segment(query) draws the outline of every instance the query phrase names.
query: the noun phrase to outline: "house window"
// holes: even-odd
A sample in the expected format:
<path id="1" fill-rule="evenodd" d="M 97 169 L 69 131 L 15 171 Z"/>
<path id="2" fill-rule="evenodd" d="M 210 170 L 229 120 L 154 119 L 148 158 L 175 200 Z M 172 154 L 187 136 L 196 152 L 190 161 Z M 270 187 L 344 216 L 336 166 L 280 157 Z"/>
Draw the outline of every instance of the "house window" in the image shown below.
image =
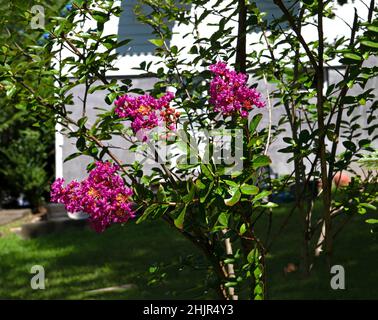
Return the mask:
<path id="1" fill-rule="evenodd" d="M 127 55 L 131 55 L 150 54 L 154 52 L 156 47 L 148 40 L 154 37 L 152 35 L 153 30 L 151 26 L 145 24 L 138 20 L 134 10 L 137 5 L 141 5 L 142 12 L 147 15 L 153 10 L 146 5 L 142 5 L 139 0 L 129 0 L 121 2 L 122 12 L 119 20 L 118 31 L 118 36 L 119 40 L 130 39 L 130 43 L 126 46 L 117 49 L 117 53 L 122 56 Z M 173 29 L 173 22 L 167 22 L 168 28 Z M 166 43 L 169 43 L 168 39 Z"/>
<path id="2" fill-rule="evenodd" d="M 265 18 L 267 22 L 271 22 L 272 20 L 280 18 L 283 15 L 281 9 L 275 4 L 273 0 L 256 0 L 256 4 L 258 8 L 259 8 L 261 12 L 265 12 L 266 14 Z M 295 15 L 297 13 L 300 7 L 299 5 L 299 1 L 295 0 L 284 0 L 283 2 L 286 7 L 289 11 L 293 10 Z"/>
<path id="3" fill-rule="evenodd" d="M 130 43 L 126 46 L 122 47 L 117 50 L 117 53 L 121 55 L 138 54 L 146 54 L 154 52 L 155 48 L 153 44 L 148 41 L 148 39 L 151 39 L 152 29 L 151 27 L 137 20 L 134 10 L 135 6 L 138 4 L 138 0 L 130 0 L 126 1 L 122 1 L 121 5 L 122 7 L 122 12 L 119 20 L 118 31 L 118 36 L 120 40 L 127 39 L 131 39 Z"/>

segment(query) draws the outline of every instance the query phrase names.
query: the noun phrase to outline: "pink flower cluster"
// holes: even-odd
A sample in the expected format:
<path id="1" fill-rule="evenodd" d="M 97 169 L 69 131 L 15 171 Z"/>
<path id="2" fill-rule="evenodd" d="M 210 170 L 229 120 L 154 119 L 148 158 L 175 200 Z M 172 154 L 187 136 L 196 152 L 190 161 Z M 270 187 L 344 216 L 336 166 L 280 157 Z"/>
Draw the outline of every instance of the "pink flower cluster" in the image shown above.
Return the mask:
<path id="1" fill-rule="evenodd" d="M 173 108 L 169 106 L 170 101 L 174 98 L 174 94 L 168 91 L 165 95 L 158 99 L 156 99 L 147 94 L 135 97 L 136 96 L 125 95 L 118 98 L 115 102 L 116 107 L 115 111 L 118 116 L 122 118 L 128 118 L 132 121 L 131 126 L 134 133 L 136 133 L 141 130 L 149 130 L 165 123 L 166 128 L 170 130 L 175 130 L 177 121 L 180 114 Z M 142 140 L 146 140 L 146 136 L 144 135 Z"/>
<path id="2" fill-rule="evenodd" d="M 210 98 L 209 102 L 213 105 L 216 112 L 221 112 L 224 116 L 229 116 L 238 112 L 243 117 L 247 117 L 250 110 L 255 106 L 259 108 L 264 107 L 265 103 L 261 99 L 261 94 L 256 89 L 247 87 L 247 75 L 229 69 L 226 63 L 220 61 L 212 65 L 208 69 L 215 75 L 210 84 Z"/>
<path id="3" fill-rule="evenodd" d="M 83 211 L 90 215 L 90 221 L 94 229 L 98 232 L 102 232 L 110 225 L 116 223 L 123 223 L 134 217 L 134 213 L 131 206 L 130 198 L 133 193 L 131 189 L 126 186 L 122 177 L 117 174 L 119 167 L 109 162 L 104 162 L 98 161 L 95 168 L 89 174 L 88 178 L 80 182 L 74 181 L 69 183 L 64 188 L 64 179 L 59 178 L 52 184 L 51 191 L 51 201 L 64 204 L 66 209 L 70 212 L 76 212 Z"/>

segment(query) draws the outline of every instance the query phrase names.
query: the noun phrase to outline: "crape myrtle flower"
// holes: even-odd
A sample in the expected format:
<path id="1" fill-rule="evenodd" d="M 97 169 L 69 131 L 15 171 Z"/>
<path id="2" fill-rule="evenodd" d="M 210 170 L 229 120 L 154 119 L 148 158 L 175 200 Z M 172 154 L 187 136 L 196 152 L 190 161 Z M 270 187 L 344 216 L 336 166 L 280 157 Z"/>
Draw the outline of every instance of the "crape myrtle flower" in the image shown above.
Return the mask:
<path id="1" fill-rule="evenodd" d="M 157 99 L 148 94 L 140 96 L 132 96 L 127 94 L 120 97 L 115 101 L 116 108 L 115 109 L 115 113 L 121 118 L 125 118 L 131 120 L 131 127 L 134 133 L 142 132 L 142 140 L 145 141 L 147 140 L 146 132 L 158 126 L 164 126 L 169 130 L 175 130 L 178 118 L 180 114 L 173 108 L 169 105 L 171 101 L 174 97 L 173 93 L 168 91 L 165 95 Z"/>
<path id="2" fill-rule="evenodd" d="M 242 73 L 237 73 L 236 71 L 229 69 L 226 63 L 220 61 L 212 65 L 208 69 L 215 75 L 210 84 L 210 98 L 209 102 L 214 107 L 214 111 L 222 113 L 225 116 L 230 116 L 236 114 L 240 114 L 241 117 L 248 117 L 249 111 L 255 107 L 260 108 L 265 106 L 265 102 L 262 101 L 261 94 L 256 89 L 247 87 L 247 75 Z"/>
<path id="3" fill-rule="evenodd" d="M 132 207 L 131 197 L 133 193 L 132 189 L 128 188 L 122 178 L 118 173 L 120 167 L 107 161 L 105 162 L 97 161 L 94 169 L 90 171 L 89 176 L 81 182 L 73 181 L 64 186 L 64 179 L 59 178 L 52 184 L 51 191 L 51 201 L 64 204 L 67 211 L 74 213 L 82 211 L 88 214 L 92 227 L 98 232 L 103 232 L 106 228 L 115 223 L 124 223 L 135 216 Z"/>

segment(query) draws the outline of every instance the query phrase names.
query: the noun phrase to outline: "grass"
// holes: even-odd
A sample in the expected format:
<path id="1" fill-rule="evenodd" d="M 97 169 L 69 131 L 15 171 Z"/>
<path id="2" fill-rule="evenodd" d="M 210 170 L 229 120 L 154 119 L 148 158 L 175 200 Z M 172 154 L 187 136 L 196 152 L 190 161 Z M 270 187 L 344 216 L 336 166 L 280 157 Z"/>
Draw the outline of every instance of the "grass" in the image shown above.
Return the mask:
<path id="1" fill-rule="evenodd" d="M 114 226 L 102 234 L 97 234 L 90 229 L 78 230 L 74 229 L 30 240 L 23 240 L 9 231 L 11 227 L 19 225 L 22 220 L 0 228 L 2 235 L 0 239 L 0 298 L 5 299 L 189 299 L 211 299 L 216 297 L 213 290 L 207 290 L 210 279 L 206 263 L 195 247 L 162 222 L 148 223 L 137 225 L 130 223 L 124 227 Z M 299 263 L 298 254 L 300 249 L 299 218 L 293 216 L 283 233 L 275 242 L 267 259 L 268 295 L 269 299 L 378 299 L 378 272 L 376 271 L 378 259 L 378 240 L 369 231 L 369 227 L 360 216 L 350 222 L 335 240 L 334 264 L 339 264 L 345 267 L 346 290 L 331 290 L 329 283 L 330 276 L 326 273 L 324 258 L 319 258 L 315 262 L 311 277 L 304 279 L 298 271 L 284 275 L 283 269 L 289 263 Z M 33 265 L 42 265 L 45 269 L 47 281 L 45 290 L 32 290 L 30 286 L 30 270 Z M 287 207 L 274 210 L 273 234 L 277 230 L 287 213 Z M 91 290 L 121 285 L 131 285 L 126 288 L 111 292 L 90 292 Z M 261 221 L 257 228 L 261 228 L 266 221 Z M 320 215 L 320 207 L 315 211 Z"/>
<path id="2" fill-rule="evenodd" d="M 30 240 L 22 240 L 17 236 L 6 231 L 4 227 L 0 231 L 4 233 L 4 237 L 0 238 L 0 298 L 55 299 L 172 299 L 199 298 L 207 298 L 207 294 L 203 293 L 206 274 L 203 270 L 197 270 L 191 267 L 190 259 L 182 259 L 195 251 L 191 244 L 179 235 L 173 234 L 169 228 L 160 222 L 146 224 L 142 226 L 131 223 L 124 227 L 114 226 L 102 234 L 97 234 L 90 229 L 78 230 L 74 229 Z M 33 265 L 42 265 L 45 269 L 47 281 L 45 290 L 32 290 L 30 286 L 31 275 L 30 270 Z M 119 292 L 99 293 L 93 293 L 87 292 L 96 289 L 131 284 L 131 288 Z M 154 275 L 148 271 L 151 267 L 158 267 Z M 165 275 L 162 281 L 155 281 Z"/>
<path id="3" fill-rule="evenodd" d="M 300 272 L 295 272 L 284 275 L 283 268 L 289 263 L 299 264 L 299 254 L 301 247 L 301 239 L 299 230 L 301 223 L 297 215 L 292 218 L 282 234 L 274 243 L 271 253 L 267 258 L 267 269 L 269 281 L 268 292 L 268 297 L 274 299 L 378 299 L 378 241 L 377 234 L 370 233 L 370 226 L 365 223 L 366 216 L 355 216 L 342 230 L 334 240 L 334 252 L 332 261 L 333 265 L 340 265 L 344 267 L 345 273 L 345 290 L 332 290 L 330 286 L 330 279 L 333 275 L 329 275 L 324 255 L 319 257 L 313 262 L 313 268 L 310 277 L 304 279 Z M 287 212 L 285 208 L 275 210 L 276 215 L 283 217 Z M 344 216 L 334 222 L 335 230 L 341 226 Z M 321 207 L 317 206 L 314 211 L 314 215 L 319 217 L 322 213 Z M 277 219 L 276 227 L 283 220 Z M 319 237 L 314 237 L 315 243 Z"/>

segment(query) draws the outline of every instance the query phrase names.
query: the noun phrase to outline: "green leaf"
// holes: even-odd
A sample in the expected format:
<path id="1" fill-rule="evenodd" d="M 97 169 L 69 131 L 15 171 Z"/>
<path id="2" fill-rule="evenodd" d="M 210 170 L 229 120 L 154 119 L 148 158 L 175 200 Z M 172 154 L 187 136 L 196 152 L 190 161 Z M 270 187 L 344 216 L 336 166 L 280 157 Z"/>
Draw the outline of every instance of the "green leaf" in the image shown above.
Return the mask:
<path id="1" fill-rule="evenodd" d="M 108 15 L 104 12 L 98 11 L 94 11 L 92 14 L 92 16 L 97 22 L 104 23 L 107 21 L 108 17 Z"/>
<path id="2" fill-rule="evenodd" d="M 200 203 L 204 203 L 211 192 L 212 190 L 214 185 L 214 181 L 213 180 L 210 184 L 208 189 L 206 193 L 200 197 Z"/>
<path id="3" fill-rule="evenodd" d="M 111 93 L 109 93 L 105 98 L 105 102 L 109 105 L 111 105 L 113 102 L 117 97 L 117 93 L 113 92 Z"/>
<path id="4" fill-rule="evenodd" d="M 247 260 L 250 264 L 254 262 L 256 260 L 258 252 L 256 249 L 252 249 L 247 256 Z"/>
<path id="5" fill-rule="evenodd" d="M 164 42 L 162 39 L 149 39 L 148 41 L 155 45 L 155 46 L 159 47 L 163 46 Z"/>
<path id="6" fill-rule="evenodd" d="M 265 190 L 255 196 L 252 201 L 255 202 L 264 198 L 270 195 L 271 193 L 271 191 Z"/>
<path id="7" fill-rule="evenodd" d="M 352 151 L 353 152 L 357 151 L 356 150 L 356 146 L 353 142 L 349 141 L 344 141 L 343 144 L 343 146 L 347 149 Z"/>
<path id="8" fill-rule="evenodd" d="M 268 208 L 274 208 L 279 206 L 277 204 L 272 202 L 268 202 L 268 203 L 261 205 L 261 207 Z"/>
<path id="9" fill-rule="evenodd" d="M 231 198 L 227 199 L 224 200 L 225 205 L 228 206 L 233 206 L 237 203 L 239 202 L 241 195 L 241 193 L 239 189 L 236 189 L 234 193 Z"/>
<path id="10" fill-rule="evenodd" d="M 6 91 L 6 94 L 8 98 L 12 98 L 16 92 L 17 91 L 17 87 L 14 85 Z"/>
<path id="11" fill-rule="evenodd" d="M 182 201 L 185 203 L 189 204 L 193 199 L 195 195 L 195 189 L 196 191 L 195 185 L 191 180 L 187 182 L 187 186 L 188 194 L 186 194 L 183 198 L 182 196 Z"/>
<path id="12" fill-rule="evenodd" d="M 236 282 L 227 282 L 226 284 L 225 282 L 225 286 L 226 288 L 230 287 L 234 287 L 238 285 L 238 283 Z"/>
<path id="13" fill-rule="evenodd" d="M 89 147 L 91 148 L 86 152 L 90 153 L 88 154 L 94 158 L 96 158 L 98 153 L 98 148 L 95 146 L 91 146 L 93 147 Z"/>
<path id="14" fill-rule="evenodd" d="M 223 180 L 226 184 L 232 187 L 239 187 L 239 185 L 235 182 L 231 180 Z"/>
<path id="15" fill-rule="evenodd" d="M 346 54 L 345 52 L 343 56 L 347 59 L 350 59 L 358 61 L 361 61 L 362 59 L 362 57 L 358 55 L 353 53 L 347 52 Z"/>
<path id="16" fill-rule="evenodd" d="M 228 214 L 224 212 L 219 215 L 218 220 L 219 224 L 224 227 L 227 227 L 228 225 L 229 214 Z"/>
<path id="17" fill-rule="evenodd" d="M 253 169 L 255 169 L 269 165 L 271 162 L 270 158 L 268 156 L 264 155 L 259 155 L 261 156 L 257 156 L 252 162 Z"/>
<path id="18" fill-rule="evenodd" d="M 263 291 L 262 287 L 258 284 L 255 288 L 254 290 L 254 294 L 257 295 L 259 295 L 263 293 Z"/>
<path id="19" fill-rule="evenodd" d="M 79 128 L 83 128 L 88 119 L 87 117 L 84 117 L 78 120 L 78 126 Z"/>
<path id="20" fill-rule="evenodd" d="M 249 185 L 244 183 L 244 184 L 241 185 L 240 189 L 243 194 L 250 195 L 254 195 L 258 193 L 259 192 L 259 188 L 258 187 L 253 185 Z"/>
<path id="21" fill-rule="evenodd" d="M 235 263 L 235 259 L 231 258 L 228 258 L 223 261 L 225 264 L 231 264 Z"/>
<path id="22" fill-rule="evenodd" d="M 245 223 L 243 223 L 240 228 L 239 231 L 239 232 L 242 236 L 247 230 L 247 227 Z"/>
<path id="23" fill-rule="evenodd" d="M 307 143 L 309 140 L 311 136 L 310 135 L 309 131 L 306 129 L 305 129 L 301 131 L 299 135 L 299 142 L 302 143 Z"/>
<path id="24" fill-rule="evenodd" d="M 152 204 L 143 212 L 142 216 L 140 216 L 136 222 L 136 224 L 138 224 L 146 220 L 148 216 L 156 210 L 159 206 L 159 204 Z"/>
<path id="25" fill-rule="evenodd" d="M 254 271 L 254 273 L 255 279 L 259 279 L 260 278 L 262 274 L 262 270 L 257 266 Z"/>
<path id="26" fill-rule="evenodd" d="M 157 197 L 158 201 L 162 202 L 166 201 L 166 194 L 163 186 L 160 183 L 157 193 Z"/>
<path id="27" fill-rule="evenodd" d="M 124 40 L 123 40 L 119 42 L 116 43 L 115 47 L 118 48 L 128 44 L 131 40 L 132 39 L 126 39 Z"/>
<path id="28" fill-rule="evenodd" d="M 174 221 L 175 226 L 179 229 L 183 229 L 184 220 L 186 212 L 187 206 L 186 204 L 178 216 Z"/>
<path id="29" fill-rule="evenodd" d="M 367 28 L 368 30 L 373 32 L 378 33 L 378 26 L 373 25 L 369 25 Z"/>
<path id="30" fill-rule="evenodd" d="M 65 158 L 64 162 L 66 162 L 75 158 L 83 154 L 81 152 L 77 152 L 75 153 L 74 153 L 70 155 Z"/>
<path id="31" fill-rule="evenodd" d="M 373 48 L 378 49 L 378 42 L 374 42 L 369 40 L 365 40 L 361 41 L 361 44 L 367 47 L 369 47 Z"/>
<path id="32" fill-rule="evenodd" d="M 202 182 L 200 179 L 197 179 L 195 183 L 197 187 L 201 190 L 205 189 L 206 187 L 207 186 L 203 183 Z"/>
<path id="33" fill-rule="evenodd" d="M 360 206 L 364 207 L 371 210 L 375 210 L 373 211 L 377 210 L 377 207 L 369 203 L 361 203 Z"/>
<path id="34" fill-rule="evenodd" d="M 27 109 L 27 108 L 26 104 L 22 103 L 19 103 L 15 105 L 15 108 L 19 110 L 26 111 Z"/>
<path id="35" fill-rule="evenodd" d="M 367 218 L 366 223 L 371 224 L 378 224 L 378 219 L 368 219 Z"/>
<path id="36" fill-rule="evenodd" d="M 252 119 L 249 126 L 249 130 L 250 134 L 253 134 L 257 128 L 257 127 L 261 120 L 263 116 L 260 112 L 259 114 L 256 114 Z"/>
<path id="37" fill-rule="evenodd" d="M 200 165 L 201 171 L 205 176 L 211 180 L 213 180 L 213 175 L 207 166 L 208 165 L 202 164 Z"/>
<path id="38" fill-rule="evenodd" d="M 81 137 L 77 140 L 76 145 L 76 146 L 79 151 L 84 151 L 86 148 L 86 142 L 84 137 Z"/>

